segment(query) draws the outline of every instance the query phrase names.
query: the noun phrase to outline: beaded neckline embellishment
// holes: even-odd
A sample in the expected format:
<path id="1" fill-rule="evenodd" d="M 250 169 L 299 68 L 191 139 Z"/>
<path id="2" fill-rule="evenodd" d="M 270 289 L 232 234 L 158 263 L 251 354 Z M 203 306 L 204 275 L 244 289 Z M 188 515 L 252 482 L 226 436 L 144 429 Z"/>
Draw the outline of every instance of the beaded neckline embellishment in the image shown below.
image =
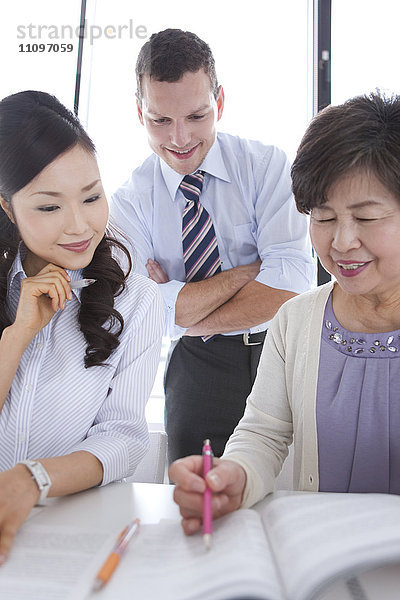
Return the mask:
<path id="1" fill-rule="evenodd" d="M 325 320 L 325 328 L 330 331 L 328 338 L 334 344 L 343 352 L 354 355 L 372 355 L 377 353 L 382 355 L 387 352 L 393 355 L 400 352 L 400 335 L 396 333 L 380 334 L 376 334 L 376 339 L 371 342 L 364 338 L 372 337 L 371 335 L 363 337 L 352 337 L 347 330 L 340 331 L 339 327 L 335 326 L 330 320 Z"/>

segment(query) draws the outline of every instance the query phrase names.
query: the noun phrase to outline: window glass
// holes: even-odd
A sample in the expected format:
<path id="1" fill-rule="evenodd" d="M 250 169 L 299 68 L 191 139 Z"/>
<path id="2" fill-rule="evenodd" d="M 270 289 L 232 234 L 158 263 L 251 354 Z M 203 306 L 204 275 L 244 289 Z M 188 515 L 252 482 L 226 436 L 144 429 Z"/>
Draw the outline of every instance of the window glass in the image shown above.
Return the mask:
<path id="1" fill-rule="evenodd" d="M 131 170 L 142 162 L 150 152 L 144 132 L 136 117 L 135 98 L 136 86 L 134 72 L 137 55 L 141 47 L 151 34 L 171 26 L 192 31 L 208 42 L 215 56 L 218 77 L 225 90 L 225 111 L 219 126 L 220 130 L 281 146 L 292 159 L 310 117 L 309 69 L 312 52 L 309 42 L 309 0 L 249 0 L 244 4 L 236 6 L 229 1 L 204 0 L 199 7 L 182 0 L 174 0 L 167 5 L 159 0 L 137 4 L 134 11 L 129 1 L 88 0 L 87 19 L 94 26 L 92 39 L 86 41 L 84 58 L 80 116 L 94 139 L 101 155 L 106 190 L 109 194 L 128 177 Z"/>
<path id="2" fill-rule="evenodd" d="M 229 0 L 203 0 L 199 6 L 180 0 L 133 3 L 127 0 L 87 0 L 86 22 L 79 111 L 79 117 L 97 145 L 106 192 L 110 195 L 150 153 L 145 134 L 136 117 L 134 67 L 139 50 L 152 33 L 171 27 L 193 31 L 209 43 L 215 57 L 218 77 L 225 90 L 225 108 L 219 130 L 281 146 L 291 160 L 311 116 L 312 40 L 312 0 L 250 0 L 237 6 Z M 0 46 L 2 61 L 0 84 L 0 97 L 25 89 L 38 89 L 53 93 L 72 110 L 74 101 L 81 0 L 58 2 L 51 0 L 20 0 L 1 9 L 2 35 Z M 164 340 L 160 367 L 146 414 L 149 421 L 162 423 L 163 404 L 162 375 L 169 341 Z M 71 52 L 68 45 L 63 52 L 61 44 L 72 44 Z"/>
<path id="3" fill-rule="evenodd" d="M 182 0 L 174 0 L 166 4 L 160 0 L 137 4 L 134 11 L 130 1 L 87 0 L 87 18 L 94 34 L 85 42 L 81 96 L 79 115 L 97 145 L 106 192 L 109 196 L 150 153 L 144 130 L 137 118 L 135 96 L 135 64 L 139 50 L 151 34 L 169 27 L 193 31 L 209 44 L 215 57 L 218 78 L 225 90 L 225 110 L 219 125 L 219 130 L 281 146 L 292 160 L 310 118 L 312 109 L 312 15 L 309 0 L 248 0 L 245 4 L 234 5 L 228 0 L 205 0 L 197 6 Z M 168 340 L 164 339 L 160 365 L 146 414 L 149 422 L 162 423 L 164 402 L 162 380 L 168 346 Z"/>
<path id="4" fill-rule="evenodd" d="M 2 2 L 0 12 L 1 24 L 0 53 L 1 57 L 0 98 L 19 91 L 30 89 L 44 91 L 54 94 L 71 109 L 73 110 L 80 16 L 81 0 L 70 0 L 66 2 L 54 2 L 54 0 L 18 0 L 18 2 Z"/>
<path id="5" fill-rule="evenodd" d="M 399 55 L 399 41 L 400 3 L 396 0 L 339 0 L 332 0 L 332 104 L 338 104 L 353 96 L 369 92 L 379 88 L 383 91 L 390 93 L 400 93 L 400 75 L 398 67 Z"/>

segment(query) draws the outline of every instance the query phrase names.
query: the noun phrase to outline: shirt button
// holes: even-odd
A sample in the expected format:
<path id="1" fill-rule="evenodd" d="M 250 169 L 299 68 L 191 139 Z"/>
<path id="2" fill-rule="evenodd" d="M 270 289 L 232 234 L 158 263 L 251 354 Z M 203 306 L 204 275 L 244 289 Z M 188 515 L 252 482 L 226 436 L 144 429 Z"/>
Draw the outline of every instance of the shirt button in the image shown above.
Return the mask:
<path id="1" fill-rule="evenodd" d="M 38 350 L 42 349 L 44 344 L 42 342 L 38 342 L 36 345 L 36 347 Z"/>
<path id="2" fill-rule="evenodd" d="M 26 438 L 26 436 L 24 432 L 21 432 L 19 435 L 19 443 L 22 444 L 25 442 Z"/>
<path id="3" fill-rule="evenodd" d="M 25 385 L 26 392 L 27 390 L 28 392 L 32 391 L 33 387 L 32 384 L 29 384 Z"/>

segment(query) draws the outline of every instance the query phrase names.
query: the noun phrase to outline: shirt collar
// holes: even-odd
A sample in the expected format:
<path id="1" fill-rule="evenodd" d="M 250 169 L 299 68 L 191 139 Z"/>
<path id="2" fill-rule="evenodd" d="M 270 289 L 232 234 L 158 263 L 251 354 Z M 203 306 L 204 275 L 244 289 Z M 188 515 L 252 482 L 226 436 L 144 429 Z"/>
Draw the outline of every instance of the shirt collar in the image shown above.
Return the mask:
<path id="1" fill-rule="evenodd" d="M 27 277 L 22 264 L 27 252 L 26 245 L 21 241 L 19 247 L 16 257 L 8 275 L 8 290 L 9 294 L 15 281 L 17 280 L 20 282 Z M 82 279 L 82 270 L 72 270 L 66 269 L 66 271 L 70 277 L 72 281 Z M 76 289 L 71 291 L 77 298 L 80 302 L 81 289 Z"/>
<path id="2" fill-rule="evenodd" d="M 219 142 L 218 136 L 202 163 L 198 168 L 213 176 L 230 183 L 231 181 L 223 159 Z M 183 176 L 172 169 L 164 160 L 160 159 L 161 170 L 166 186 L 173 202 L 176 198 L 176 193 L 183 178 Z"/>

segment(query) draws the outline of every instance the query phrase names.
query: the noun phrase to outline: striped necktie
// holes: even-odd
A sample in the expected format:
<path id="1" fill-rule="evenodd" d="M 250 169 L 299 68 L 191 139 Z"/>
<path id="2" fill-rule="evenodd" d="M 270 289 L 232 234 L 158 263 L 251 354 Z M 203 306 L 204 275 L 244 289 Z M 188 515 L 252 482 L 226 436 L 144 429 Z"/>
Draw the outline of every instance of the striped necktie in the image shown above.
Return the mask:
<path id="1" fill-rule="evenodd" d="M 199 170 L 194 175 L 185 175 L 179 187 L 182 191 L 187 201 L 183 212 L 182 227 L 182 233 L 183 255 L 187 282 L 192 281 L 200 281 L 212 276 L 221 271 L 221 264 L 215 232 L 210 216 L 199 200 L 203 185 L 204 177 L 204 172 Z M 214 336 L 202 336 L 203 342 L 209 342 Z"/>
<path id="2" fill-rule="evenodd" d="M 183 212 L 182 231 L 183 254 L 185 267 L 186 281 L 199 281 L 212 276 L 221 271 L 221 266 L 216 236 L 214 228 L 210 216 L 200 202 L 199 197 L 202 190 L 204 178 L 204 172 L 199 171 L 192 175 L 186 175 L 183 179 L 179 187 L 182 191 L 187 201 Z"/>

